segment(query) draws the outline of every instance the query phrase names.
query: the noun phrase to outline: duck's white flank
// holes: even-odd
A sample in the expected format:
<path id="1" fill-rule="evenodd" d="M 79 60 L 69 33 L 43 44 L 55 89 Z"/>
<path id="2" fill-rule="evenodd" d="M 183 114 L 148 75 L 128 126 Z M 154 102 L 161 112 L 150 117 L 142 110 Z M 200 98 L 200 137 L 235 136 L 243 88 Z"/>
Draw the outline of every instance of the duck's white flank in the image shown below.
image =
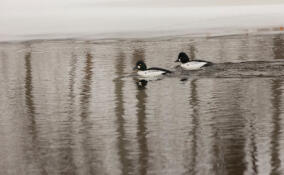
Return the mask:
<path id="1" fill-rule="evenodd" d="M 190 61 L 190 62 L 182 64 L 181 63 L 181 67 L 187 70 L 197 70 L 201 68 L 202 67 L 208 63 L 206 62 L 192 61 Z"/>
<path id="2" fill-rule="evenodd" d="M 145 77 L 152 77 L 159 76 L 165 73 L 164 71 L 156 70 L 147 70 L 143 71 L 139 71 L 136 73 L 140 76 Z"/>

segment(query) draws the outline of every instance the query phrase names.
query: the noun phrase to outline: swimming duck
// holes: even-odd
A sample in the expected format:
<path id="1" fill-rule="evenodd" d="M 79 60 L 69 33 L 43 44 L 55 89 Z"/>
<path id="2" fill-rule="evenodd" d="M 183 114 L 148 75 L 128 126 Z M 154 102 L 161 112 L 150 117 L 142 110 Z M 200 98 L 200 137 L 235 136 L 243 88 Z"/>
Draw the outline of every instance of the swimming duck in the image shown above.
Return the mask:
<path id="1" fill-rule="evenodd" d="M 141 60 L 137 62 L 135 68 L 134 66 L 133 70 L 138 70 L 137 73 L 139 76 L 146 77 L 153 77 L 167 74 L 172 73 L 171 71 L 161 68 L 156 67 L 148 68 L 148 70 L 146 65 L 143 60 L 142 62 Z"/>
<path id="2" fill-rule="evenodd" d="M 182 52 L 180 52 L 178 56 L 178 59 L 174 62 L 181 62 L 181 67 L 186 70 L 197 70 L 203 67 L 210 66 L 214 63 L 202 60 L 194 60 L 190 59 L 186 53 Z"/>

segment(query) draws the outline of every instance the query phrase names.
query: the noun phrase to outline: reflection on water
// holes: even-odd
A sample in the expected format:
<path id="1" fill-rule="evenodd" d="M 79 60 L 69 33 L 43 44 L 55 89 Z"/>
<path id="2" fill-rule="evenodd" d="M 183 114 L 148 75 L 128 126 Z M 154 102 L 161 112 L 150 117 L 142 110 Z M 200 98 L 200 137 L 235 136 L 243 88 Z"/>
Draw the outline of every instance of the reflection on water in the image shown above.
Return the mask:
<path id="1" fill-rule="evenodd" d="M 25 68 L 26 72 L 25 79 L 25 92 L 26 112 L 26 116 L 29 124 L 25 127 L 28 127 L 27 132 L 28 130 L 28 136 L 26 137 L 30 137 L 31 141 L 31 146 L 27 151 L 31 151 L 30 155 L 27 155 L 27 161 L 31 161 L 30 163 L 34 163 L 33 161 L 36 161 L 38 165 L 37 166 L 39 167 L 37 171 L 41 174 L 47 174 L 47 173 L 44 166 L 42 161 L 41 161 L 39 144 L 38 139 L 38 135 L 36 119 L 36 111 L 34 102 L 33 91 L 33 82 L 32 67 L 31 58 L 31 54 L 30 52 L 25 55 Z"/>
<path id="2" fill-rule="evenodd" d="M 197 134 L 199 126 L 198 111 L 198 99 L 197 94 L 196 83 L 197 79 L 195 79 L 190 82 L 190 87 L 192 88 L 188 89 L 191 91 L 191 95 L 189 100 L 189 104 L 192 109 L 192 121 L 193 127 L 191 131 L 192 133 L 192 140 L 191 157 L 189 161 L 188 160 L 189 164 L 187 173 L 197 173 L 198 171 L 197 167 L 196 166 L 198 157 L 197 152 L 197 146 L 198 148 L 197 142 L 198 138 L 197 140 L 198 135 Z M 194 52 L 190 52 L 192 57 Z M 191 48 L 193 48 L 192 46 Z"/>
<path id="3" fill-rule="evenodd" d="M 273 40 L 273 51 L 275 55 L 275 59 L 284 59 L 284 40 L 282 36 L 280 35 L 276 35 Z"/>
<path id="4" fill-rule="evenodd" d="M 146 115 L 146 111 L 147 95 L 145 90 L 139 90 L 136 92 L 137 106 L 136 104 L 137 110 L 137 139 L 139 150 L 139 157 L 138 161 L 139 167 L 139 174 L 145 175 L 147 172 L 149 153 L 147 139 L 147 130 Z M 142 60 L 145 60 L 145 56 L 144 52 L 146 51 L 142 50 L 141 52 L 137 52 L 135 49 L 135 54 L 133 54 L 133 60 L 137 60 L 137 58 L 142 58 Z"/>
<path id="5" fill-rule="evenodd" d="M 138 80 L 136 81 L 137 87 L 139 90 L 145 89 L 148 83 L 148 81 L 144 79 L 140 80 Z"/>
<path id="6" fill-rule="evenodd" d="M 121 168 L 121 173 L 124 174 L 128 174 L 133 171 L 133 162 L 131 156 L 130 156 L 128 148 L 127 148 L 130 143 L 127 139 L 126 135 L 125 126 L 126 122 L 124 118 L 125 113 L 124 104 L 123 91 L 124 85 L 124 81 L 121 81 L 119 76 L 115 80 L 115 88 L 116 100 L 115 113 L 117 120 L 116 119 L 117 127 L 117 135 L 118 133 L 117 140 L 117 145 L 119 157 L 119 159 L 122 165 Z M 117 75 L 120 76 L 124 74 L 125 62 L 125 54 L 120 51 L 115 61 L 115 70 Z"/>
<path id="7" fill-rule="evenodd" d="M 272 89 L 273 93 L 272 102 L 271 102 L 274 109 L 273 108 L 272 121 L 272 127 L 273 129 L 271 135 L 271 149 L 272 151 L 271 156 L 271 160 L 272 170 L 271 174 L 281 174 L 281 172 L 279 171 L 281 167 L 280 164 L 281 161 L 279 155 L 279 147 L 280 147 L 279 143 L 281 127 L 280 125 L 281 121 L 280 114 L 281 116 L 281 109 L 280 111 L 281 105 L 280 107 L 281 101 L 281 92 L 280 87 L 281 89 L 282 80 L 273 80 L 272 83 Z"/>
<path id="8" fill-rule="evenodd" d="M 272 169 L 271 174 L 282 174 L 281 170 L 281 166 L 280 149 L 281 149 L 280 145 L 281 135 L 280 136 L 281 128 L 281 100 L 282 94 L 281 87 L 282 89 L 283 80 L 281 79 L 276 79 L 272 81 L 271 85 L 272 93 L 271 103 L 273 107 L 272 120 L 272 126 L 273 130 L 271 134 L 271 151 L 272 149 L 271 157 L 271 161 Z M 283 52 L 284 51 L 280 49 L 284 49 L 284 40 L 279 35 L 273 40 L 275 41 L 274 45 L 277 46 L 273 48 L 275 59 L 276 59 L 280 58 L 284 56 Z"/>
<path id="9" fill-rule="evenodd" d="M 81 41 L 43 41 L 20 43 L 0 43 L 0 107 L 1 111 L 0 124 L 0 174 L 148 174 L 279 174 L 283 174 L 283 152 L 284 148 L 283 123 L 283 94 L 284 84 L 283 79 L 284 35 L 252 36 L 251 35 L 208 38 L 179 38 L 167 40 L 115 41 L 89 42 Z M 197 72 L 177 72 L 175 75 L 156 80 L 137 79 L 132 73 L 132 68 L 137 60 L 145 60 L 149 66 L 157 66 L 173 69 L 176 56 L 182 49 L 195 59 L 204 59 L 218 63 L 214 68 Z"/>

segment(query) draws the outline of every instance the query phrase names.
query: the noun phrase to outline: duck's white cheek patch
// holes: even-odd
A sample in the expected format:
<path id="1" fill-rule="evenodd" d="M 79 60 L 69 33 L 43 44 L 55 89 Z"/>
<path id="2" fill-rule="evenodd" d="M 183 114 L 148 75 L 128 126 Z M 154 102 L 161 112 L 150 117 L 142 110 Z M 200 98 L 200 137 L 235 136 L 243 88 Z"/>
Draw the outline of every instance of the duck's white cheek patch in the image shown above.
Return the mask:
<path id="1" fill-rule="evenodd" d="M 140 66 L 136 66 L 138 67 L 139 70 L 140 68 Z"/>

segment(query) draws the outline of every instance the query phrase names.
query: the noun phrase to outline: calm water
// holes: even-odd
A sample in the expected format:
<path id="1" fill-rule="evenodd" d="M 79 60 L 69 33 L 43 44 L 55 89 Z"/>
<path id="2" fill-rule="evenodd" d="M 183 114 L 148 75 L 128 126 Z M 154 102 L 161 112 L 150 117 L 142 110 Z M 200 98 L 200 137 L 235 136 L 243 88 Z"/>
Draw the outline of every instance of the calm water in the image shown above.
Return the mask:
<path id="1" fill-rule="evenodd" d="M 282 67 L 284 63 L 284 35 L 267 35 L 259 36 L 245 35 L 208 38 L 186 38 L 139 40 L 89 41 L 39 41 L 19 43 L 4 43 L 0 44 L 0 173 L 4 175 L 25 174 L 29 175 L 48 174 L 164 174 L 234 174 L 284 174 L 284 136 L 283 131 L 284 103 L 284 76 Z M 131 72 L 136 60 L 143 59 L 151 66 L 159 66 L 173 70 L 178 52 L 184 50 L 193 57 L 219 63 L 205 74 L 182 72 L 177 68 L 175 75 L 155 81 L 140 81 L 140 87 L 136 76 Z M 228 66 L 223 62 L 231 62 Z"/>

